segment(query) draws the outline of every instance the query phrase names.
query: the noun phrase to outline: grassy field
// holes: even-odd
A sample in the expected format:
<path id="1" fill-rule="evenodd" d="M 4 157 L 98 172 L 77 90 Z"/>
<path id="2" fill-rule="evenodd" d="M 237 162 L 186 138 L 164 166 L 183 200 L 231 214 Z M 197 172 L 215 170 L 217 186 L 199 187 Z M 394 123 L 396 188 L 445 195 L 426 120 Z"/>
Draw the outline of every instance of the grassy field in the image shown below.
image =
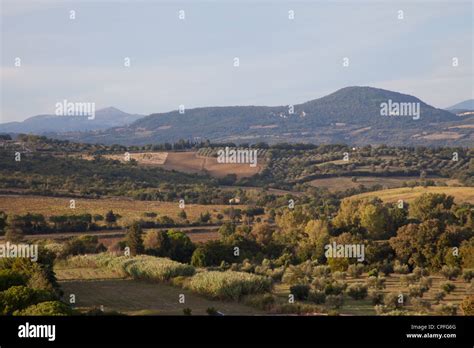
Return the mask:
<path id="1" fill-rule="evenodd" d="M 374 306 L 368 298 L 361 300 L 354 300 L 345 294 L 343 307 L 339 310 L 341 314 L 352 315 L 376 315 Z M 465 296 L 469 294 L 469 284 L 460 279 L 451 281 L 456 287 L 454 291 L 447 295 L 439 304 L 445 304 L 450 303 L 459 305 Z M 400 292 L 407 293 L 407 286 L 400 283 L 400 274 L 392 274 L 386 277 L 386 288 L 380 291 L 386 294 L 393 292 L 400 293 Z M 437 275 L 432 276 L 433 283 L 428 292 L 423 295 L 422 299 L 427 300 L 432 303 L 433 309 L 436 307 L 434 297 L 437 292 L 441 291 L 441 284 L 447 280 L 444 277 Z M 288 298 L 289 290 L 289 285 L 281 283 L 275 286 L 274 291 L 275 294 L 285 300 Z M 365 283 L 367 279 L 367 273 L 359 278 L 351 278 L 347 279 L 348 285 L 355 283 Z M 412 304 L 409 304 L 404 308 L 410 311 L 416 311 Z M 460 315 L 459 310 L 457 315 Z"/>
<path id="2" fill-rule="evenodd" d="M 110 210 L 121 215 L 123 217 L 117 222 L 121 225 L 127 225 L 133 221 L 144 217 L 144 212 L 154 212 L 158 214 L 158 217 L 166 215 L 179 221 L 177 216 L 181 209 L 179 208 L 178 203 L 150 201 L 140 201 L 124 198 L 82 199 L 75 199 L 75 209 L 70 209 L 70 198 L 49 197 L 39 196 L 9 195 L 0 195 L 0 210 L 10 214 L 40 213 L 47 217 L 52 215 L 71 214 L 82 214 L 87 213 L 104 215 Z M 190 221 L 196 220 L 201 213 L 210 212 L 213 217 L 224 210 L 229 207 L 225 205 L 207 205 L 187 204 L 185 210 Z M 234 205 L 235 208 L 243 208 L 243 206 Z"/>
<path id="3" fill-rule="evenodd" d="M 348 198 L 349 199 L 355 199 L 371 197 L 378 197 L 386 202 L 397 202 L 399 199 L 408 202 L 412 201 L 422 194 L 425 193 L 443 193 L 455 197 L 455 202 L 459 204 L 465 202 L 474 203 L 474 187 L 416 187 L 412 188 L 399 188 L 383 190 L 355 195 Z"/>
<path id="4" fill-rule="evenodd" d="M 130 158 L 138 162 L 138 164 L 145 166 L 154 166 L 169 170 L 174 170 L 187 173 L 194 173 L 209 174 L 215 177 L 223 177 L 229 174 L 236 174 L 238 178 L 249 177 L 263 170 L 264 164 L 259 164 L 255 167 L 250 167 L 249 164 L 228 164 L 218 163 L 215 157 L 200 156 L 196 151 L 187 151 L 185 152 L 144 152 L 130 153 Z M 125 162 L 125 158 L 124 154 L 115 154 L 111 155 L 104 155 L 104 157 Z M 80 155 L 81 159 L 92 160 L 93 156 Z M 264 161 L 259 158 L 259 160 Z"/>
<path id="5" fill-rule="evenodd" d="M 259 310 L 234 302 L 213 301 L 183 289 L 164 284 L 124 279 L 101 280 L 61 281 L 60 284 L 64 292 L 64 298 L 68 299 L 70 294 L 76 295 L 76 307 L 80 308 L 89 307 L 98 307 L 103 306 L 106 311 L 114 310 L 131 315 L 183 315 L 183 308 L 192 308 L 192 314 L 199 315 L 206 315 L 206 309 L 212 307 L 228 315 L 252 315 L 263 314 Z M 179 303 L 179 294 L 185 294 L 185 304 Z"/>
<path id="6" fill-rule="evenodd" d="M 341 191 L 352 188 L 357 188 L 361 185 L 368 187 L 376 185 L 381 185 L 385 189 L 400 187 L 402 186 L 403 182 L 412 181 L 420 181 L 419 177 L 372 177 L 357 177 L 357 181 L 353 182 L 351 177 L 344 177 L 322 178 L 313 180 L 309 182 L 310 185 L 321 188 L 325 187 L 331 192 Z M 442 182 L 451 185 L 455 185 L 459 183 L 455 180 L 442 178 L 431 178 L 436 182 Z"/>

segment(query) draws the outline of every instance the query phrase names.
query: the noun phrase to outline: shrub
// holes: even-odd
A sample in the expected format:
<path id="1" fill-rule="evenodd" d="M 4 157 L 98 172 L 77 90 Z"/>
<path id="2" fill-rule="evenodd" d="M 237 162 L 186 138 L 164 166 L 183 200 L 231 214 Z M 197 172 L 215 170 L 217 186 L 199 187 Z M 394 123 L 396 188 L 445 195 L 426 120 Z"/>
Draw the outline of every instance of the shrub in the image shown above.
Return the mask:
<path id="1" fill-rule="evenodd" d="M 462 277 L 464 281 L 469 282 L 474 278 L 474 269 L 465 269 L 463 272 Z"/>
<path id="2" fill-rule="evenodd" d="M 328 278 L 314 278 L 311 284 L 315 289 L 320 290 L 324 290 L 326 286 L 330 283 L 330 279 Z"/>
<path id="3" fill-rule="evenodd" d="M 399 277 L 400 283 L 401 285 L 406 286 L 411 284 L 415 284 L 418 278 L 413 274 L 405 274 L 407 275 L 402 275 Z"/>
<path id="4" fill-rule="evenodd" d="M 347 284 L 346 282 L 338 281 L 336 282 L 330 283 L 325 287 L 324 291 L 326 295 L 338 295 L 342 294 L 345 289 L 347 288 Z"/>
<path id="5" fill-rule="evenodd" d="M 431 287 L 433 282 L 432 278 L 428 277 L 422 277 L 419 282 L 420 285 L 427 289 L 429 289 Z"/>
<path id="6" fill-rule="evenodd" d="M 46 301 L 55 300 L 55 296 L 51 293 L 43 290 L 38 290 L 32 289 L 28 287 L 22 286 L 14 286 L 0 293 L 0 312 L 6 315 L 11 315 L 15 311 L 24 309 L 28 307 L 37 303 Z"/>
<path id="7" fill-rule="evenodd" d="M 409 269 L 408 265 L 399 263 L 398 261 L 395 261 L 394 268 L 393 266 L 394 273 L 401 274 L 407 274 L 409 273 Z"/>
<path id="8" fill-rule="evenodd" d="M 26 283 L 26 277 L 19 273 L 11 270 L 9 269 L 3 269 L 5 270 L 0 270 L 0 291 L 4 291 L 13 286 L 25 285 Z"/>
<path id="9" fill-rule="evenodd" d="M 329 266 L 322 265 L 314 267 L 313 274 L 316 277 L 328 277 L 331 273 L 331 269 Z"/>
<path id="10" fill-rule="evenodd" d="M 326 297 L 325 293 L 322 291 L 317 290 L 315 291 L 310 291 L 308 298 L 308 300 L 316 304 L 321 304 L 325 303 Z"/>
<path id="11" fill-rule="evenodd" d="M 376 290 L 370 292 L 370 299 L 373 305 L 380 305 L 384 303 L 384 293 L 380 291 Z"/>
<path id="12" fill-rule="evenodd" d="M 409 295 L 412 297 L 422 297 L 423 295 L 428 289 L 420 285 L 411 285 L 408 287 Z"/>
<path id="13" fill-rule="evenodd" d="M 367 279 L 367 283 L 368 287 L 378 289 L 383 289 L 386 287 L 385 283 L 386 279 L 383 277 L 378 277 L 372 276 Z"/>
<path id="14" fill-rule="evenodd" d="M 244 302 L 247 305 L 263 310 L 270 310 L 271 308 L 275 303 L 275 297 L 271 294 L 265 293 L 267 294 L 261 294 L 249 295 L 245 297 Z"/>
<path id="15" fill-rule="evenodd" d="M 440 272 L 446 279 L 451 280 L 455 279 L 456 277 L 460 275 L 460 270 L 458 267 L 446 265 L 441 268 Z"/>
<path id="16" fill-rule="evenodd" d="M 183 315 L 189 316 L 192 315 L 192 309 L 187 307 L 188 308 L 184 308 L 183 311 Z"/>
<path id="17" fill-rule="evenodd" d="M 326 301 L 325 302 L 328 307 L 333 308 L 338 308 L 342 307 L 344 302 L 343 297 L 342 295 L 330 295 L 326 297 Z"/>
<path id="18" fill-rule="evenodd" d="M 20 316 L 69 316 L 74 314 L 74 311 L 66 304 L 62 302 L 58 301 L 45 301 L 47 302 L 42 302 L 38 304 L 30 306 L 22 310 L 18 310 L 13 313 L 13 315 Z"/>
<path id="19" fill-rule="evenodd" d="M 310 289 L 309 285 L 300 284 L 298 285 L 294 285 L 290 287 L 290 293 L 293 294 L 296 300 L 306 300 L 308 297 Z"/>
<path id="20" fill-rule="evenodd" d="M 419 278 L 428 276 L 429 274 L 428 270 L 425 268 L 421 268 L 423 267 L 416 266 L 413 271 L 412 273 L 419 279 Z"/>
<path id="21" fill-rule="evenodd" d="M 445 315 L 455 316 L 457 313 L 458 306 L 454 304 L 450 303 L 446 304 L 442 304 L 439 308 L 440 314 L 441 312 L 444 316 Z"/>
<path id="22" fill-rule="evenodd" d="M 349 286 L 347 290 L 347 294 L 352 298 L 355 300 L 358 300 L 366 298 L 368 294 L 368 288 L 366 284 L 360 283 L 354 283 Z"/>
<path id="23" fill-rule="evenodd" d="M 408 296 L 402 293 L 400 293 L 392 292 L 387 294 L 384 299 L 384 303 L 387 308 L 394 309 L 403 307 L 404 305 L 408 303 Z"/>
<path id="24" fill-rule="evenodd" d="M 189 283 L 189 288 L 196 292 L 213 298 L 238 300 L 244 295 L 260 293 L 271 291 L 272 283 L 270 278 L 243 272 L 226 271 L 224 272 L 210 271 L 208 272 L 202 272 L 195 275 L 191 279 Z"/>
<path id="25" fill-rule="evenodd" d="M 368 273 L 368 277 L 377 277 L 378 275 L 378 270 L 375 268 L 371 270 Z"/>
<path id="26" fill-rule="evenodd" d="M 354 278 L 359 278 L 362 274 L 364 270 L 364 266 L 362 264 L 358 263 L 356 264 L 352 264 L 348 266 L 347 272 L 349 275 L 350 276 Z"/>
<path id="27" fill-rule="evenodd" d="M 345 280 L 346 278 L 346 272 L 337 271 L 333 273 L 333 278 L 337 280 Z"/>
<path id="28" fill-rule="evenodd" d="M 436 302 L 437 303 L 438 303 L 445 298 L 446 294 L 447 293 L 443 291 L 439 291 L 434 294 L 434 298 Z"/>
<path id="29" fill-rule="evenodd" d="M 456 286 L 451 282 L 448 281 L 441 284 L 441 288 L 448 294 L 455 290 Z"/>

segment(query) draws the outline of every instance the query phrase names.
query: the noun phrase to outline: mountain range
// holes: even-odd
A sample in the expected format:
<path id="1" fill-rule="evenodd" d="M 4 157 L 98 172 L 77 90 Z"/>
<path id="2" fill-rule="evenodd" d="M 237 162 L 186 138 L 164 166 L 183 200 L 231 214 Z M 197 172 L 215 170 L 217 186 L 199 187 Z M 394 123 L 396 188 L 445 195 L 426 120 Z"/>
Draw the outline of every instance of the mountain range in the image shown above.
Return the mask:
<path id="1" fill-rule="evenodd" d="M 109 107 L 96 111 L 94 120 L 86 117 L 71 116 L 43 115 L 39 115 L 28 118 L 22 122 L 12 122 L 0 124 L 0 131 L 11 133 L 29 133 L 38 134 L 59 133 L 81 131 L 104 130 L 112 127 L 121 126 L 132 123 L 145 115 L 129 114 L 113 107 Z"/>
<path id="2" fill-rule="evenodd" d="M 110 144 L 137 145 L 178 141 L 180 139 L 200 140 L 208 139 L 214 142 L 252 143 L 263 141 L 270 143 L 284 142 L 345 143 L 356 145 L 373 144 L 402 145 L 471 146 L 474 142 L 474 116 L 461 117 L 449 111 L 432 107 L 414 96 L 371 87 L 346 87 L 326 96 L 300 104 L 279 106 L 248 106 L 204 107 L 153 114 L 143 117 L 123 113 L 119 118 L 111 120 L 99 117 L 100 110 L 96 114 L 100 128 L 83 130 L 79 127 L 67 130 L 64 125 L 58 130 L 43 132 L 52 137 L 74 141 Z M 419 108 L 419 116 L 380 112 L 385 102 L 391 105 L 408 105 Z M 0 125 L 1 132 L 14 132 L 11 128 Z M 43 118 L 44 128 L 48 122 Z"/>

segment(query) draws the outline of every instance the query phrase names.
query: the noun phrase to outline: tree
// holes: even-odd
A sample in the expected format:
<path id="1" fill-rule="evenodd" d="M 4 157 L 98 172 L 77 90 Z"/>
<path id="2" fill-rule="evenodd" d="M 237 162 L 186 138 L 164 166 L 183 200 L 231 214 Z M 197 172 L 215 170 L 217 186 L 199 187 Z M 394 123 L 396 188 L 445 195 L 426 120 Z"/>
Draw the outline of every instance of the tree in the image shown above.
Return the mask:
<path id="1" fill-rule="evenodd" d="M 187 215 L 185 211 L 186 210 L 182 210 L 178 213 L 178 217 L 182 219 L 182 220 L 186 220 L 187 219 Z"/>
<path id="2" fill-rule="evenodd" d="M 219 228 L 218 232 L 222 240 L 224 240 L 228 238 L 234 234 L 235 232 L 236 227 L 234 223 L 230 222 L 226 222 Z"/>
<path id="3" fill-rule="evenodd" d="M 111 210 L 107 212 L 105 216 L 105 220 L 108 226 L 110 227 L 114 225 L 116 223 L 117 219 L 116 215 L 114 214 L 112 210 Z"/>
<path id="4" fill-rule="evenodd" d="M 445 230 L 445 226 L 440 220 L 432 219 L 419 224 L 409 224 L 402 227 L 397 231 L 397 235 L 389 240 L 390 245 L 394 250 L 399 261 L 403 263 L 407 263 L 411 266 L 428 267 L 435 269 L 439 269 L 444 263 L 446 252 L 450 246 L 449 241 L 442 237 Z"/>
<path id="5" fill-rule="evenodd" d="M 297 254 L 300 260 L 302 261 L 310 259 L 319 261 L 320 262 L 324 262 L 325 258 L 325 251 L 324 247 L 329 243 L 330 237 L 329 233 L 330 229 L 329 224 L 324 220 L 309 220 L 304 229 L 304 238 L 302 238 L 298 241 L 297 250 Z"/>
<path id="6" fill-rule="evenodd" d="M 273 230 L 269 224 L 263 223 L 258 223 L 253 226 L 251 232 L 252 237 L 253 237 L 258 244 L 263 245 L 267 245 L 272 242 L 273 236 Z"/>
<path id="7" fill-rule="evenodd" d="M 453 205 L 454 201 L 454 197 L 445 194 L 429 193 L 425 193 L 415 199 L 411 205 L 410 203 L 409 212 L 410 216 L 421 221 L 425 221 L 431 219 L 438 219 L 443 221 L 450 220 L 454 219 L 454 214 L 450 210 Z"/>
<path id="8" fill-rule="evenodd" d="M 24 236 L 22 228 L 23 224 L 19 216 L 9 216 L 7 220 L 7 225 L 6 229 L 5 238 L 8 241 L 13 243 L 17 243 L 21 242 L 24 238 Z"/>
<path id="9" fill-rule="evenodd" d="M 126 237 L 126 243 L 129 248 L 130 248 L 130 252 L 131 256 L 133 256 L 144 253 L 144 248 L 142 236 L 142 230 L 141 226 L 138 222 L 134 222 L 130 227 L 128 230 Z"/>

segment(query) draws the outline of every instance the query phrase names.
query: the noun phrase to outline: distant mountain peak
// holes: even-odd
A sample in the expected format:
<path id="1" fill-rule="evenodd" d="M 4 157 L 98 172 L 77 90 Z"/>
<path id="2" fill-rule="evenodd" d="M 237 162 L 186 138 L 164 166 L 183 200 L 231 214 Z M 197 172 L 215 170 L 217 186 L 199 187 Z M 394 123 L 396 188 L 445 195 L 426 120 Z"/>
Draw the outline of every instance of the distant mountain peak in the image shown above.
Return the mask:
<path id="1" fill-rule="evenodd" d="M 469 99 L 464 101 L 463 101 L 451 106 L 446 108 L 446 110 L 474 110 L 474 99 Z"/>

